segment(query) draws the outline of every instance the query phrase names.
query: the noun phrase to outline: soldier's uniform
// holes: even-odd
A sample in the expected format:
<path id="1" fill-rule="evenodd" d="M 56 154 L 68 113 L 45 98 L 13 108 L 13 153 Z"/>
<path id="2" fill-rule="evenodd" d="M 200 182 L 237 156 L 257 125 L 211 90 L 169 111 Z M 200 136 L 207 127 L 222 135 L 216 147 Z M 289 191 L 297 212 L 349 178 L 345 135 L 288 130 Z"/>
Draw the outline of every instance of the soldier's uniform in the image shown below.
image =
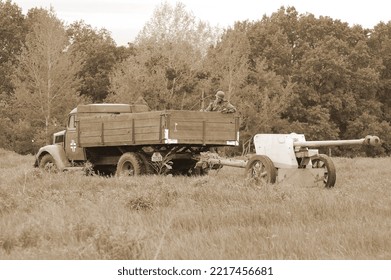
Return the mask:
<path id="1" fill-rule="evenodd" d="M 229 101 L 225 100 L 225 96 L 224 92 L 220 91 L 219 90 L 216 94 L 216 99 L 208 105 L 208 107 L 204 110 L 207 111 L 213 111 L 225 113 L 235 113 L 236 111 L 236 109 Z"/>

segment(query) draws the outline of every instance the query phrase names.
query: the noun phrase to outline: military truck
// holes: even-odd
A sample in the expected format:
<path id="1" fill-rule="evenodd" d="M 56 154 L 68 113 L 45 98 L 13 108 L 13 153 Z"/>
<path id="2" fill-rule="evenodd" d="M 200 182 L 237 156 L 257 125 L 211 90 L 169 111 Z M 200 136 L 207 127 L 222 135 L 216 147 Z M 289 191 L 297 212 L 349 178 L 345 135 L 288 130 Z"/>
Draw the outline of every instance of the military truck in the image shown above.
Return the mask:
<path id="1" fill-rule="evenodd" d="M 191 174 L 203 174 L 208 171 L 196 164 L 200 159 L 201 152 L 205 152 L 214 147 L 239 145 L 239 117 L 233 114 L 224 114 L 217 112 L 185 111 L 174 110 L 150 111 L 146 105 L 114 104 L 91 104 L 78 106 L 70 112 L 65 130 L 53 134 L 53 144 L 41 147 L 36 155 L 35 167 L 50 171 L 59 171 L 80 169 L 88 167 L 97 173 L 108 174 L 126 175 L 130 176 L 154 173 Z"/>

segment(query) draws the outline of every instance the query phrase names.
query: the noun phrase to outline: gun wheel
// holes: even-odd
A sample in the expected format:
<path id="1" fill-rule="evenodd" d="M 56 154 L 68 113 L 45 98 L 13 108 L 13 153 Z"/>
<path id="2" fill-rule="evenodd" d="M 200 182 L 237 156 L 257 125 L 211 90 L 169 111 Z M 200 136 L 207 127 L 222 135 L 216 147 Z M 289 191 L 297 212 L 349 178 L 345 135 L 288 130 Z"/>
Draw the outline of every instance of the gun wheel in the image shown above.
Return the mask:
<path id="1" fill-rule="evenodd" d="M 335 166 L 333 162 L 329 156 L 322 154 L 318 154 L 320 155 L 316 155 L 311 158 L 312 164 L 312 168 L 322 168 L 324 169 L 324 173 L 323 182 L 325 187 L 328 188 L 334 187 L 336 180 L 336 170 Z"/>
<path id="2" fill-rule="evenodd" d="M 119 176 L 137 176 L 142 174 L 142 165 L 141 160 L 137 154 L 136 153 L 128 152 L 129 153 L 124 153 L 120 158 L 117 165 L 116 171 L 116 175 Z"/>
<path id="3" fill-rule="evenodd" d="M 272 184 L 276 182 L 277 172 L 275 167 L 273 163 L 269 157 L 262 155 L 256 155 L 252 157 L 251 157 L 246 166 L 246 172 L 249 178 L 256 180 L 257 183 L 272 183 Z"/>

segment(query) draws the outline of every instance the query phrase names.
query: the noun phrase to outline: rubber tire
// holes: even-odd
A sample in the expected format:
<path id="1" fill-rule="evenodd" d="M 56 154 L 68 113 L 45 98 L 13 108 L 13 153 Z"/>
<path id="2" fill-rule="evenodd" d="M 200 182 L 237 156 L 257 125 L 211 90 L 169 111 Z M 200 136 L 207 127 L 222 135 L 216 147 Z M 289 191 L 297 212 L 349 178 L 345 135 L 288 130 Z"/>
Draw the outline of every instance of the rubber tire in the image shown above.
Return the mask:
<path id="1" fill-rule="evenodd" d="M 39 164 L 39 168 L 45 171 L 50 173 L 54 173 L 58 172 L 58 168 L 54 159 L 52 155 L 48 154 L 46 154 L 40 159 Z"/>
<path id="2" fill-rule="evenodd" d="M 246 173 L 250 178 L 261 179 L 262 182 L 273 184 L 276 182 L 277 175 L 277 171 L 271 159 L 268 157 L 264 155 L 256 155 L 251 157 L 247 163 L 246 168 Z M 265 170 L 266 174 L 263 181 L 262 178 L 255 178 L 253 172 L 253 167 L 258 163 L 262 164 L 262 168 Z"/>
<path id="3" fill-rule="evenodd" d="M 132 152 L 128 152 L 123 154 L 118 161 L 117 167 L 116 170 L 116 176 L 137 176 L 142 174 L 143 172 L 143 165 L 140 158 L 137 154 Z"/>
<path id="4" fill-rule="evenodd" d="M 323 168 L 325 169 L 324 180 L 324 187 L 329 188 L 335 187 L 334 186 L 336 182 L 336 169 L 334 164 L 331 158 L 328 156 L 324 154 L 320 154 L 312 157 L 311 158 L 312 164 L 312 168 Z"/>

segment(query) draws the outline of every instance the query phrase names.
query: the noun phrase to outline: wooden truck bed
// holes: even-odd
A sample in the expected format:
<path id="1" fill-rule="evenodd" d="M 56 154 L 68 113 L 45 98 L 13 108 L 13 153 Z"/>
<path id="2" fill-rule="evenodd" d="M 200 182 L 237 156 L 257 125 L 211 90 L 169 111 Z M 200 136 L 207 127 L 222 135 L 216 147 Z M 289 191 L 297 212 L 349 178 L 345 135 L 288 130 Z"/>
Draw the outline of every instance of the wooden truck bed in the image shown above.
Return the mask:
<path id="1" fill-rule="evenodd" d="M 114 113 L 100 112 L 93 112 L 78 109 L 77 117 L 78 127 L 78 140 L 81 147 L 140 145 L 175 144 L 205 145 L 218 146 L 237 146 L 239 139 L 239 118 L 233 114 L 224 114 L 216 112 L 180 111 L 173 110 L 132 113 L 128 111 L 123 111 Z"/>

